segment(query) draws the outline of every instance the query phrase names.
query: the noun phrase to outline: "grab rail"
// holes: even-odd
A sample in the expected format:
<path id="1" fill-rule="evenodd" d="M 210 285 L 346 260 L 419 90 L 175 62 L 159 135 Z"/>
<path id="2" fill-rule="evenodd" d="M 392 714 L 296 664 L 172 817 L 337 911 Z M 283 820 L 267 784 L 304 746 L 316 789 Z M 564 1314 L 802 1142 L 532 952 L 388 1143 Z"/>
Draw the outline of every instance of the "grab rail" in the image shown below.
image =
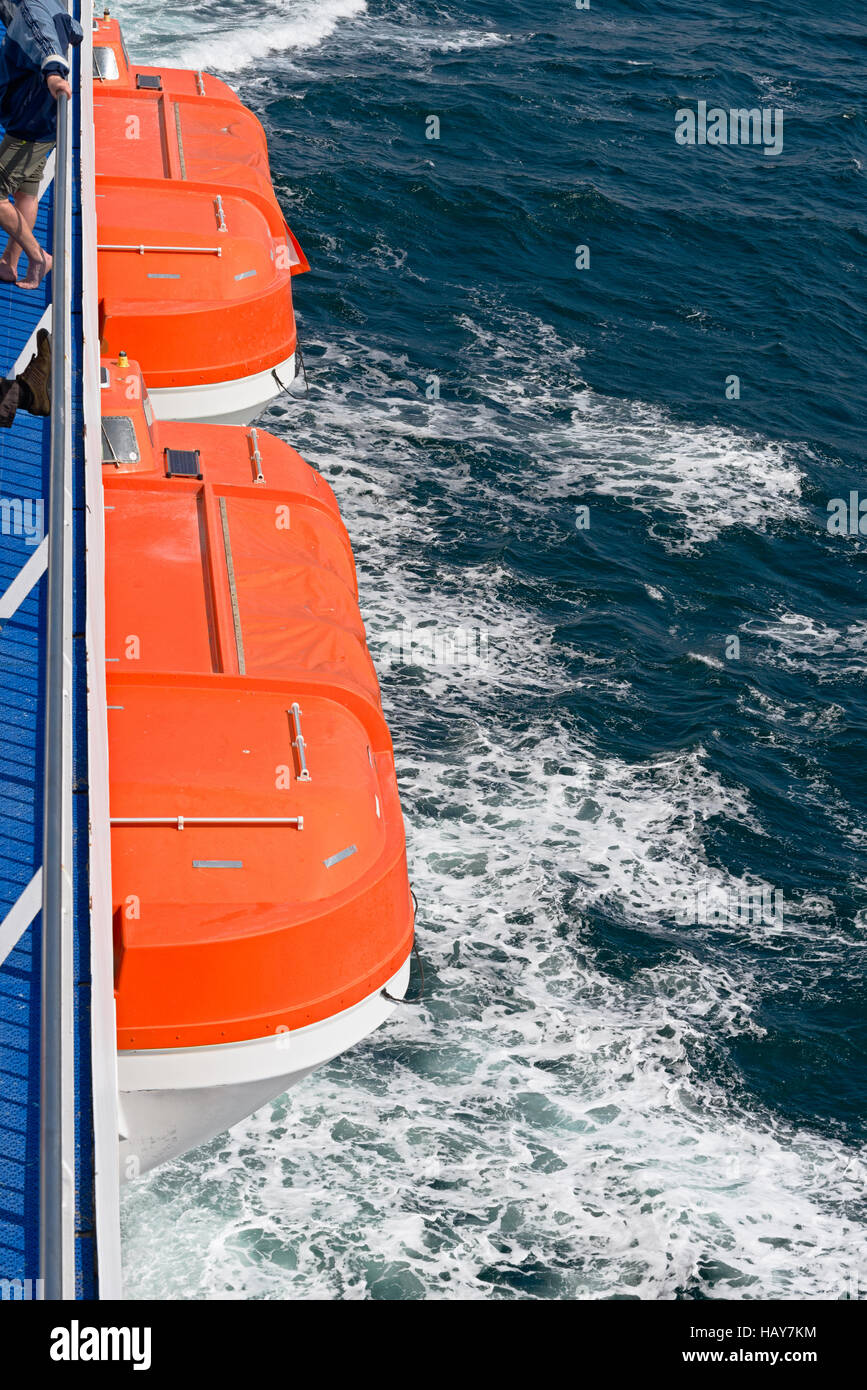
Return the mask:
<path id="1" fill-rule="evenodd" d="M 302 712 L 298 703 L 294 702 L 288 712 L 294 723 L 295 731 L 295 738 L 291 746 L 297 751 L 299 765 L 298 781 L 312 781 L 306 762 L 306 743 L 302 734 L 300 718 Z"/>
<path id="2" fill-rule="evenodd" d="M 144 816 L 122 817 L 111 817 L 110 825 L 140 825 L 175 826 L 179 831 L 190 825 L 255 825 L 259 826 L 290 825 L 296 826 L 301 831 L 304 827 L 304 816 L 286 817 L 221 817 L 176 815 L 168 817 Z"/>
<path id="3" fill-rule="evenodd" d="M 251 428 L 249 437 L 252 447 L 252 460 L 256 467 L 256 476 L 254 480 L 255 484 L 265 484 L 265 477 L 262 470 L 262 464 L 261 455 L 258 443 L 258 432 L 256 428 Z"/>
<path id="4" fill-rule="evenodd" d="M 45 1299 L 55 1300 L 75 1297 L 74 1092 L 72 1048 L 72 620 L 71 195 L 70 101 L 62 94 L 58 96 L 53 218 L 51 411 L 45 712 L 40 1077 L 40 1267 Z"/>
<path id="5" fill-rule="evenodd" d="M 122 244 L 98 244 L 97 251 L 130 251 L 142 255 L 146 252 L 172 252 L 194 254 L 214 254 L 221 258 L 223 249 L 219 247 L 209 247 L 166 245 Z"/>

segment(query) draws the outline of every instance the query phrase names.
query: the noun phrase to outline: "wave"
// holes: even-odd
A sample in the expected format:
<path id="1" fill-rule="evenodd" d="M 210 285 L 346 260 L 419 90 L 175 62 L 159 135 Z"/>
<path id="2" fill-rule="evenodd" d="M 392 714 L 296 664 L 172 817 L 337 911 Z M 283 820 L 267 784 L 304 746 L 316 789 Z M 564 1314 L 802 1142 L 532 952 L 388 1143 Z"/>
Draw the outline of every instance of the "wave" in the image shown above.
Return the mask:
<path id="1" fill-rule="evenodd" d="M 508 409 L 514 417 L 512 430 L 530 425 L 533 454 L 548 468 L 535 480 L 534 494 L 550 497 L 585 489 L 592 495 L 609 496 L 652 519 L 651 532 L 669 553 L 690 553 L 734 526 L 762 532 L 777 524 L 803 521 L 806 513 L 800 502 L 803 474 L 792 446 L 725 425 L 683 422 L 662 406 L 600 394 L 576 377 L 581 350 L 541 321 L 512 313 L 500 329 L 492 325 L 489 304 L 484 327 L 467 314 L 460 321 L 472 340 L 466 357 L 473 362 L 482 392 Z M 527 380 L 527 361 L 536 364 L 532 380 Z M 571 382 L 562 379 L 570 367 L 574 374 Z"/>
<path id="2" fill-rule="evenodd" d="M 308 51 L 324 43 L 342 21 L 356 18 L 367 10 L 366 0 L 267 0 L 256 7 L 259 16 L 255 23 L 238 23 L 239 7 L 220 2 L 191 10 L 186 6 L 161 10 L 157 23 L 170 31 L 153 30 L 154 21 L 135 7 L 119 3 L 115 8 L 124 28 L 130 50 L 143 59 L 176 66 L 214 70 L 227 74 L 242 71 L 275 53 Z"/>
<path id="3" fill-rule="evenodd" d="M 867 672 L 867 622 L 859 621 L 837 628 L 816 618 L 786 610 L 772 618 L 748 620 L 740 630 L 764 644 L 757 653 L 757 660 L 791 671 L 809 672 L 821 681 L 839 681 L 841 677 L 862 676 Z"/>

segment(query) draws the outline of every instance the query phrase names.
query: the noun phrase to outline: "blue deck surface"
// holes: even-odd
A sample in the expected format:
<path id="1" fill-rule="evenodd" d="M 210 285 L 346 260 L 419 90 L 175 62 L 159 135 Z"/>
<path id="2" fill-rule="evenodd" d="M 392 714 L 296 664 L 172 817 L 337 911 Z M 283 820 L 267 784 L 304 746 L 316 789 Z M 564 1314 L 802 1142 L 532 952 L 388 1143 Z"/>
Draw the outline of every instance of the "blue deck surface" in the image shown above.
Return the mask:
<path id="1" fill-rule="evenodd" d="M 40 921 L 38 917 L 0 968 L 0 1279 L 36 1280 L 38 1272 L 39 1192 Z M 86 710 L 85 706 L 83 472 L 81 367 L 79 149 L 74 138 L 73 261 L 76 268 L 73 299 L 74 597 L 74 820 L 76 1104 L 77 1229 L 76 1254 L 77 1297 L 96 1296 L 93 1226 L 88 924 Z M 0 632 L 0 921 L 6 915 L 41 864 L 46 580 L 45 576 Z M 0 511 L 0 592 L 4 591 L 35 548 L 24 535 L 16 502 L 23 502 L 26 522 L 28 504 L 41 504 L 47 527 L 50 421 L 19 412 L 11 429 L 0 430 L 0 499 L 11 499 L 11 508 Z M 8 375 L 47 306 L 51 277 L 37 293 L 0 283 L 0 375 Z M 41 201 L 35 233 L 42 246 L 51 246 L 52 187 Z"/>
<path id="2" fill-rule="evenodd" d="M 39 1143 L 40 927 L 39 917 L 0 968 L 0 1278 L 36 1280 L 38 1268 Z M 46 579 L 42 580 L 0 632 L 0 914 L 6 915 L 41 864 Z M 11 429 L 0 431 L 0 498 L 39 502 L 47 519 L 50 421 L 19 412 Z M 0 283 L 0 373 L 8 375 L 48 303 L 45 287 L 34 294 Z M 0 537 L 0 587 L 4 591 L 33 550 L 13 525 L 3 525 Z M 49 243 L 52 190 L 45 192 L 34 232 L 43 246 Z"/>

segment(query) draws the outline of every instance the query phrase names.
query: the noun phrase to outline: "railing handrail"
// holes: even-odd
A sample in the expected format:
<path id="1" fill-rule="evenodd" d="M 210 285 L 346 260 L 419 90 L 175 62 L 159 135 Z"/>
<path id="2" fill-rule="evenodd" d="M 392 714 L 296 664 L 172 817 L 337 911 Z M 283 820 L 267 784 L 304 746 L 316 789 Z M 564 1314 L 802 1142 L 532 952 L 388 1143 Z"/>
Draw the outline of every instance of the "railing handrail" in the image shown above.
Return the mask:
<path id="1" fill-rule="evenodd" d="M 49 492 L 47 630 L 46 634 L 42 945 L 41 981 L 40 1180 L 40 1274 L 46 1300 L 74 1297 L 74 1173 L 70 1172 L 69 1095 L 71 1012 L 72 869 L 71 858 L 72 656 L 71 415 L 70 308 L 71 303 L 70 190 L 71 175 L 70 102 L 63 93 L 57 97 L 57 138 L 53 187 L 51 429 Z"/>

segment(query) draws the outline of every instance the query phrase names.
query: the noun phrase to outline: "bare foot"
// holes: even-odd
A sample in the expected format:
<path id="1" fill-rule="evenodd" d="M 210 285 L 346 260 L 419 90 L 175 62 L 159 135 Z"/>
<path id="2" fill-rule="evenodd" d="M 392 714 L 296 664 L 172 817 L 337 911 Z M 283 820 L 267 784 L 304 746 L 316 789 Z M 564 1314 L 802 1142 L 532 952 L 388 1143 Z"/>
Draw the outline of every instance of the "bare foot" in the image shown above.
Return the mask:
<path id="1" fill-rule="evenodd" d="M 10 263 L 0 259 L 0 281 L 7 283 L 17 283 L 18 277 L 17 266 L 13 267 Z"/>
<path id="2" fill-rule="evenodd" d="M 19 288 L 37 289 L 46 275 L 50 272 L 52 265 L 52 258 L 45 250 L 40 250 L 40 259 L 29 259 L 28 268 L 26 278 L 16 281 Z"/>

